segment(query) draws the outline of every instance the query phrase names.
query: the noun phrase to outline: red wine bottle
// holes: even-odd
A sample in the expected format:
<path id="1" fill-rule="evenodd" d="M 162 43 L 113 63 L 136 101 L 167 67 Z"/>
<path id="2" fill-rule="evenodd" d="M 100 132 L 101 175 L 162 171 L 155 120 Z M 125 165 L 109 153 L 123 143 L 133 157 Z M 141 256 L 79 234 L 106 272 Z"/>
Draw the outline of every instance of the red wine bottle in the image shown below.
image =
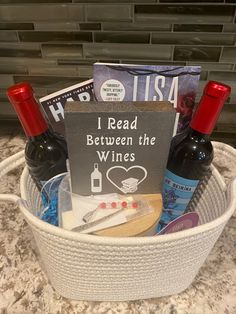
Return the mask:
<path id="1" fill-rule="evenodd" d="M 164 180 L 162 193 L 163 199 L 163 212 L 158 227 L 158 232 L 170 222 L 183 214 L 187 209 L 187 207 L 199 183 L 207 173 L 213 158 L 213 148 L 210 140 L 210 136 L 218 118 L 222 108 L 232 89 L 228 86 L 219 82 L 209 81 L 205 88 L 201 99 L 188 128 L 184 132 L 177 135 L 172 139 Z"/>
<path id="2" fill-rule="evenodd" d="M 40 109 L 40 107 L 34 96 L 33 90 L 30 84 L 25 82 L 14 85 L 8 88 L 7 93 L 8 97 L 16 112 L 27 137 L 27 141 L 25 149 L 25 155 L 26 163 L 28 167 L 30 175 L 31 175 L 40 191 L 44 183 L 56 175 L 67 171 L 66 170 L 67 148 L 65 140 L 59 135 L 51 131 L 47 122 Z"/>

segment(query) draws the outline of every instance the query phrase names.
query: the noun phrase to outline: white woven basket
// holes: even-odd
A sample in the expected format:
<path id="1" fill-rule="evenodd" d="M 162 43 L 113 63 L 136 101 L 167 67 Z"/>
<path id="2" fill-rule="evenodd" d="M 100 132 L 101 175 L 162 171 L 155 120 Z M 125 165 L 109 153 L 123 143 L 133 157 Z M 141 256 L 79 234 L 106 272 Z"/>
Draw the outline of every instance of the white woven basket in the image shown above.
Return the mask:
<path id="1" fill-rule="evenodd" d="M 33 213 L 40 205 L 40 196 L 26 168 L 22 173 L 20 186 L 22 198 L 28 201 L 31 212 L 21 204 L 20 209 L 32 230 L 44 263 L 47 273 L 52 285 L 62 296 L 77 300 L 118 301 L 142 299 L 164 296 L 178 293 L 184 290 L 190 285 L 204 262 L 227 222 L 236 208 L 236 179 L 227 188 L 222 178 L 216 169 L 212 166 L 212 173 L 209 180 L 204 182 L 202 193 L 196 204 L 196 210 L 200 216 L 200 226 L 173 234 L 154 237 L 116 238 L 103 237 L 74 233 L 48 224 L 35 217 Z M 23 151 L 3 161 L 0 165 L 0 177 L 23 162 Z M 215 153 L 224 156 L 226 164 L 236 159 L 236 150 L 229 146 L 221 143 L 214 143 Z M 20 197 L 9 195 L 0 195 L 0 199 L 17 201 Z"/>

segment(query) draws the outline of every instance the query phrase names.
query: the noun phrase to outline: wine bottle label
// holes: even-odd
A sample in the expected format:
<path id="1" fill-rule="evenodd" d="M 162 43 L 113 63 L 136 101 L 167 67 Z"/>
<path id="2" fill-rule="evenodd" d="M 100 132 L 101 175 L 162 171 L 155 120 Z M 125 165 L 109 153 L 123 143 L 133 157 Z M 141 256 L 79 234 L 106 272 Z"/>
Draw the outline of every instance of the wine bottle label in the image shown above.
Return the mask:
<path id="1" fill-rule="evenodd" d="M 158 232 L 173 220 L 182 215 L 185 211 L 188 205 L 199 182 L 199 180 L 194 180 L 186 179 L 175 174 L 168 170 L 165 171 L 163 189 L 162 193 L 163 201 L 163 211 L 158 227 Z"/>

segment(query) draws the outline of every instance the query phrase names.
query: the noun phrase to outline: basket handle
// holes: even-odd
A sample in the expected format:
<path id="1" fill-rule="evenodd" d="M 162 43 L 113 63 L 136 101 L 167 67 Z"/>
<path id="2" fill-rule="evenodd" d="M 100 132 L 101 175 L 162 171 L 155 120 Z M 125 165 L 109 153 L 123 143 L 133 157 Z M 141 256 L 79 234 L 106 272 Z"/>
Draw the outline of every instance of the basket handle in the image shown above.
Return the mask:
<path id="1" fill-rule="evenodd" d="M 234 210 L 235 212 L 236 208 L 236 177 L 232 180 L 231 180 L 229 184 L 227 190 L 227 194 L 229 200 L 230 198 L 230 202 L 229 207 L 232 207 Z"/>
<path id="2" fill-rule="evenodd" d="M 0 179 L 5 175 L 12 170 L 16 168 L 25 162 L 24 151 L 24 150 L 21 151 L 11 156 L 4 160 L 0 163 Z M 16 203 L 20 200 L 20 197 L 16 195 L 12 194 L 0 194 L 0 200 L 5 201 L 12 201 Z"/>

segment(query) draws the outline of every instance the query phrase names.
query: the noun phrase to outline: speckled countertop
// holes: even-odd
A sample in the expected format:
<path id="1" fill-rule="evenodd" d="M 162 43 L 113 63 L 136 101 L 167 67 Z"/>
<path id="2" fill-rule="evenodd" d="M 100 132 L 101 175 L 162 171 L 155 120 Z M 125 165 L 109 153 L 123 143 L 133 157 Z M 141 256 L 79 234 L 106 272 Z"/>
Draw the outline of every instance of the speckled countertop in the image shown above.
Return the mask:
<path id="1" fill-rule="evenodd" d="M 52 288 L 40 266 L 40 258 L 30 230 L 16 205 L 11 203 L 0 202 L 0 314 L 38 314 L 95 313 L 99 314 L 106 313 L 112 314 L 117 313 L 123 314 L 142 313 L 185 314 L 206 314 L 210 313 L 223 314 L 236 314 L 236 215 L 232 217 L 191 286 L 181 294 L 168 297 L 128 302 L 95 302 L 71 301 L 61 297 Z M 18 125 L 0 122 L 0 161 L 24 148 L 25 139 Z M 19 177 L 23 168 L 12 171 L 0 183 L 0 193 L 19 193 Z M 221 171 L 226 178 L 236 176 L 236 164 L 225 166 L 223 160 L 218 159 L 217 163 Z"/>

